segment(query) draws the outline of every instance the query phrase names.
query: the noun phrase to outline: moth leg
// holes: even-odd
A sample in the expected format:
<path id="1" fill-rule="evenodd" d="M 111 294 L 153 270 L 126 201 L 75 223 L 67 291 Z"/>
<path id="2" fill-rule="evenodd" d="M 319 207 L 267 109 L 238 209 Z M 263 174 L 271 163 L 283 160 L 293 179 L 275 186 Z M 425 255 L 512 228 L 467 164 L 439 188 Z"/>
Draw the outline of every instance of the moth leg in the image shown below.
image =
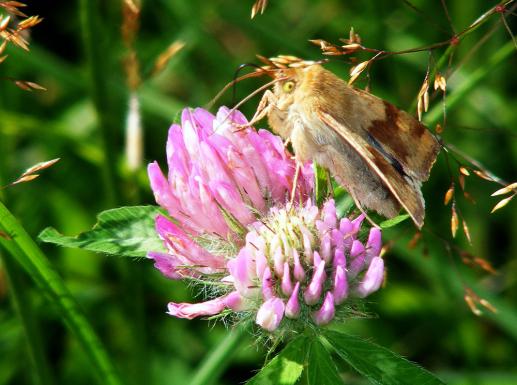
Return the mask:
<path id="1" fill-rule="evenodd" d="M 276 97 L 271 90 L 266 90 L 263 95 L 260 101 L 256 111 L 252 119 L 248 123 L 244 124 L 237 124 L 236 126 L 238 131 L 245 129 L 253 125 L 264 118 L 269 112 L 273 105 L 275 105 L 277 101 Z"/>
<path id="2" fill-rule="evenodd" d="M 380 229 L 380 226 L 371 219 L 366 212 L 362 207 L 360 203 L 353 194 L 350 194 L 350 195 L 354 201 L 354 202 L 356 206 L 361 212 L 372 226 L 376 227 Z"/>
<path id="3" fill-rule="evenodd" d="M 300 161 L 296 160 L 296 164 L 295 173 L 293 180 L 293 184 L 291 192 L 290 202 L 289 203 L 289 207 L 291 207 L 292 208 L 294 204 L 294 198 L 295 198 L 297 182 L 298 180 L 301 167 Z"/>

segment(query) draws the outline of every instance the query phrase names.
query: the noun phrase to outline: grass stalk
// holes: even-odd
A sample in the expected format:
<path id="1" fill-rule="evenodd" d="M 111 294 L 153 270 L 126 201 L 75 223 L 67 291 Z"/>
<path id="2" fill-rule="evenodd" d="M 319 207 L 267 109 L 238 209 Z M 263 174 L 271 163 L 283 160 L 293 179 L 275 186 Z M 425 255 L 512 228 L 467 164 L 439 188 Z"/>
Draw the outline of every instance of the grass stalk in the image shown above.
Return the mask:
<path id="1" fill-rule="evenodd" d="M 9 210 L 0 202 L 0 228 L 8 237 L 0 237 L 0 245 L 18 262 L 57 309 L 72 333 L 83 347 L 98 379 L 99 384 L 112 385 L 123 385 L 102 343 L 98 337 L 75 299 L 65 285 L 62 279 L 52 266 L 44 254 Z"/>
<path id="2" fill-rule="evenodd" d="M 31 370 L 30 373 L 34 384 L 41 385 L 50 385 L 54 383 L 49 365 L 44 352 L 45 350 L 42 341 L 40 328 L 37 322 L 38 318 L 31 301 L 27 293 L 22 277 L 23 272 L 10 256 L 4 256 L 0 253 L 4 269 L 7 275 L 9 286 L 9 291 L 15 312 L 22 326 L 24 332 L 28 353 Z"/>
<path id="3" fill-rule="evenodd" d="M 90 91 L 92 100 L 97 114 L 99 134 L 104 156 L 104 161 L 101 165 L 101 168 L 106 197 L 106 202 L 108 206 L 114 206 L 118 196 L 116 186 L 115 160 L 114 155 L 118 152 L 114 151 L 115 147 L 115 133 L 116 128 L 113 123 L 112 111 L 110 108 L 110 100 L 108 96 L 108 78 L 106 68 L 106 52 L 103 52 L 102 47 L 103 36 L 100 29 L 102 24 L 99 21 L 98 11 L 99 3 L 97 0 L 80 0 L 80 15 L 82 31 L 83 44 L 85 48 L 88 63 Z"/>
<path id="4" fill-rule="evenodd" d="M 226 368 L 231 362 L 231 357 L 236 353 L 238 345 L 242 342 L 242 338 L 247 331 L 247 324 L 243 324 L 228 332 L 222 341 L 209 353 L 196 372 L 189 385 L 209 385 L 215 383 L 220 377 Z"/>

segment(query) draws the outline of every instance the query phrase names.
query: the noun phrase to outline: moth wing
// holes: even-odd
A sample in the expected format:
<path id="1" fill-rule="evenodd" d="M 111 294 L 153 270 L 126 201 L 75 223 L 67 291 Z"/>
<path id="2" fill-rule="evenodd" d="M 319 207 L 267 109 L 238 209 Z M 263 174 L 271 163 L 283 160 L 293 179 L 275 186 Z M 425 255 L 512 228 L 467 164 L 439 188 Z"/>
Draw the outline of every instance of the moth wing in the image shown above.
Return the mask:
<path id="1" fill-rule="evenodd" d="M 397 108 L 388 102 L 362 90 L 350 88 L 355 95 L 356 117 L 361 130 L 360 135 L 368 142 L 377 142 L 384 151 L 401 164 L 407 174 L 420 181 L 424 181 L 428 179 L 430 171 L 440 149 L 440 144 L 427 128 L 411 115 Z M 376 117 L 372 120 L 366 120 L 365 117 Z"/>
<path id="2" fill-rule="evenodd" d="M 330 115 L 322 111 L 316 112 L 321 121 L 338 134 L 338 136 L 351 146 L 362 158 L 381 180 L 401 205 L 408 213 L 416 225 L 420 228 L 423 226 L 424 214 L 424 203 L 422 195 L 420 191 L 420 182 L 413 179 L 409 176 L 402 175 L 385 156 L 370 144 L 360 135 L 344 126 Z"/>

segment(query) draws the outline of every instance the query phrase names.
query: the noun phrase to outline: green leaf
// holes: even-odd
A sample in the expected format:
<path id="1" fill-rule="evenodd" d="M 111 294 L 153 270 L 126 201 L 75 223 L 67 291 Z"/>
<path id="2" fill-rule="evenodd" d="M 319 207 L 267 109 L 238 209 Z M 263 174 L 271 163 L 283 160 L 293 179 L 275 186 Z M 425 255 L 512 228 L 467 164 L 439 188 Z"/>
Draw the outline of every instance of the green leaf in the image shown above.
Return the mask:
<path id="1" fill-rule="evenodd" d="M 336 385 L 344 383 L 339 375 L 337 369 L 329 352 L 318 339 L 314 339 L 311 344 L 308 356 L 308 360 L 307 375 L 308 385 Z"/>
<path id="2" fill-rule="evenodd" d="M 384 221 L 380 223 L 380 227 L 383 229 L 389 228 L 399 224 L 400 223 L 406 220 L 410 217 L 408 214 L 402 214 L 404 215 L 399 215 L 395 217 Z"/>
<path id="3" fill-rule="evenodd" d="M 291 385 L 296 383 L 300 377 L 304 367 L 308 343 L 307 337 L 300 336 L 292 341 L 251 379 L 245 384 L 250 385 Z"/>
<path id="4" fill-rule="evenodd" d="M 357 337 L 334 331 L 327 330 L 322 333 L 339 356 L 360 373 L 374 383 L 384 385 L 412 385 L 416 384 L 423 385 L 436 385 L 444 383 L 428 371 L 387 349 L 376 344 L 369 342 Z"/>
<path id="5" fill-rule="evenodd" d="M 313 162 L 314 175 L 315 179 L 315 185 L 314 192 L 315 190 L 316 201 L 318 206 L 322 204 L 328 197 L 330 195 L 329 186 L 331 186 L 330 180 L 330 176 L 327 170 Z"/>
<path id="6" fill-rule="evenodd" d="M 353 208 L 354 204 L 353 198 L 348 193 L 343 187 L 338 185 L 334 189 L 334 197 L 336 208 L 338 218 L 342 218 L 346 214 Z"/>
<path id="7" fill-rule="evenodd" d="M 134 206 L 132 207 L 124 207 L 108 210 L 99 214 L 97 224 L 90 230 L 82 233 L 75 237 L 62 235 L 53 228 L 46 228 L 39 235 L 40 240 L 62 246 L 85 249 L 91 251 L 130 257 L 143 257 L 150 251 L 164 251 L 164 247 L 155 230 L 155 217 L 162 212 L 156 206 Z"/>

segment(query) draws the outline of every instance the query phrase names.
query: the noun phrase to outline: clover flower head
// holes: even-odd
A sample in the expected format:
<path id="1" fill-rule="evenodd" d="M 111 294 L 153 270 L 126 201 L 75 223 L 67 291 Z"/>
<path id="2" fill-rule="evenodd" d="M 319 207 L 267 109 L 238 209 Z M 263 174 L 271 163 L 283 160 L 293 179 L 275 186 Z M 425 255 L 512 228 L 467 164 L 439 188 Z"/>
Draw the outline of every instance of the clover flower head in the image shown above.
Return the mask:
<path id="1" fill-rule="evenodd" d="M 201 303 L 169 303 L 168 312 L 173 316 L 190 319 L 200 316 L 212 316 L 231 312 L 252 315 L 259 326 L 270 333 L 280 328 L 286 319 L 300 323 L 327 324 L 335 317 L 336 311 L 350 297 L 365 297 L 379 288 L 383 280 L 384 264 L 380 257 L 381 239 L 380 229 L 372 228 L 364 245 L 358 238 L 363 217 L 338 220 L 334 200 L 328 200 L 320 210 L 313 202 L 313 168 L 309 163 L 302 168 L 295 186 L 295 200 L 291 206 L 288 202 L 293 186 L 296 163 L 284 147 L 280 138 L 265 130 L 237 129 L 236 125 L 248 123 L 243 115 L 223 107 L 215 116 L 202 109 L 183 110 L 181 124 L 171 125 L 167 145 L 168 175 L 164 175 L 156 162 L 150 164 L 148 170 L 151 186 L 158 204 L 166 210 L 169 216 L 159 215 L 156 219 L 156 229 L 166 248 L 167 252 L 151 252 L 147 255 L 154 260 L 156 266 L 167 278 L 192 280 L 214 289 L 209 292 L 213 298 Z"/>

